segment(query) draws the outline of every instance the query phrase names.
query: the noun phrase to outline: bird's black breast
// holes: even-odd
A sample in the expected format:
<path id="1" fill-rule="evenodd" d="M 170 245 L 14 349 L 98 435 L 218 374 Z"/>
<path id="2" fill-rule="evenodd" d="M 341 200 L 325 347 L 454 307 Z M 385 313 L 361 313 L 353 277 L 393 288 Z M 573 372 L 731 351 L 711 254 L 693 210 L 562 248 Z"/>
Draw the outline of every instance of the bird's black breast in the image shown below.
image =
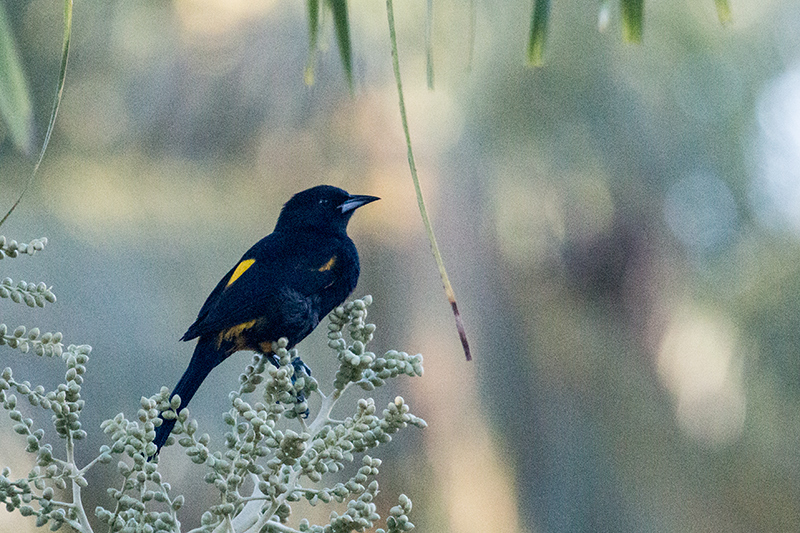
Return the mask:
<path id="1" fill-rule="evenodd" d="M 322 288 L 318 291 L 320 316 L 323 317 L 329 313 L 349 296 L 355 288 L 360 274 L 360 267 L 358 255 L 354 243 L 346 237 L 339 241 L 335 249 L 328 251 L 319 258 L 319 262 L 326 258 L 325 262 L 318 266 L 316 264 L 311 267 L 316 270 L 316 275 L 325 275 L 325 282 Z"/>

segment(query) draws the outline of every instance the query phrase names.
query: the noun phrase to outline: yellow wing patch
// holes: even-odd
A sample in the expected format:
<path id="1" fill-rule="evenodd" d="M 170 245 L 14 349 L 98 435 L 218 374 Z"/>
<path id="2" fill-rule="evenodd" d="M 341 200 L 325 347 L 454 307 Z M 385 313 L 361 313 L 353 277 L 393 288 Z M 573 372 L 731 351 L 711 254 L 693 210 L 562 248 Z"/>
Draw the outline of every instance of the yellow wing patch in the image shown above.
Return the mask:
<path id="1" fill-rule="evenodd" d="M 317 269 L 319 272 L 323 272 L 331 270 L 335 265 L 336 263 L 337 257 L 334 255 L 323 265 Z"/>
<path id="2" fill-rule="evenodd" d="M 240 262 L 235 269 L 231 277 L 225 287 L 227 287 L 234 283 L 241 275 L 255 263 L 255 259 L 249 259 Z"/>
<path id="3" fill-rule="evenodd" d="M 236 345 L 234 352 L 245 348 L 245 342 L 244 338 L 240 337 L 243 332 L 251 328 L 256 324 L 256 320 L 252 320 L 231 327 L 220 332 L 218 336 L 217 343 L 218 348 L 220 347 L 223 341 L 234 341 Z"/>

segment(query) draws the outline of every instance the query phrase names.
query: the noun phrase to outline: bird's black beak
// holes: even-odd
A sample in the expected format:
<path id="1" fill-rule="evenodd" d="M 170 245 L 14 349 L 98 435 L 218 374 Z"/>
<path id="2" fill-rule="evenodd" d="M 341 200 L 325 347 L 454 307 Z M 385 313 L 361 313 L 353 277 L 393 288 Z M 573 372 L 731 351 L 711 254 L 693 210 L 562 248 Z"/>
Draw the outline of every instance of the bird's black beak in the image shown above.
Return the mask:
<path id="1" fill-rule="evenodd" d="M 353 211 L 358 208 L 366 204 L 381 199 L 378 197 L 366 195 L 351 195 L 348 199 L 339 206 L 339 208 L 343 214 Z"/>

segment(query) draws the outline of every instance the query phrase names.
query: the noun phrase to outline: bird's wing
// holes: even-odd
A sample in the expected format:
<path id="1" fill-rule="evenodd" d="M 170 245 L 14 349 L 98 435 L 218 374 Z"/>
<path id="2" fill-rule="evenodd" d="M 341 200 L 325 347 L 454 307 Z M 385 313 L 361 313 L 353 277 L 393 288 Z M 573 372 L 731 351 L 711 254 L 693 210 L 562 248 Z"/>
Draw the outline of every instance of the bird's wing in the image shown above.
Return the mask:
<path id="1" fill-rule="evenodd" d="M 283 239 L 273 233 L 252 247 L 216 286 L 202 307 L 196 321 L 181 339 L 188 340 L 209 333 L 216 333 L 250 321 L 258 319 L 268 328 L 273 324 L 277 327 L 290 316 L 312 308 L 320 293 L 335 281 L 336 246 L 316 246 L 312 254 L 299 242 Z"/>

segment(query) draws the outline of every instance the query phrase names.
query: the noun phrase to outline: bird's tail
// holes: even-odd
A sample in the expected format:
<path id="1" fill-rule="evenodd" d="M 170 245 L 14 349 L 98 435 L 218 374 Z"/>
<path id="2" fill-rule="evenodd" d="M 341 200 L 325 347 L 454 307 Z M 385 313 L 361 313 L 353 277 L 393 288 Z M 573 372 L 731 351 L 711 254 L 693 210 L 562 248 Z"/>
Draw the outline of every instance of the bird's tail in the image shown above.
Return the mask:
<path id="1" fill-rule="evenodd" d="M 225 357 L 225 352 L 219 348 L 215 338 L 200 337 L 189 365 L 171 394 L 170 399 L 176 395 L 180 396 L 181 402 L 179 411 L 186 407 L 206 377 Z M 162 418 L 162 423 L 156 430 L 156 434 L 153 442 L 157 447 L 156 455 L 165 443 L 176 423 L 176 419 L 166 419 Z"/>

